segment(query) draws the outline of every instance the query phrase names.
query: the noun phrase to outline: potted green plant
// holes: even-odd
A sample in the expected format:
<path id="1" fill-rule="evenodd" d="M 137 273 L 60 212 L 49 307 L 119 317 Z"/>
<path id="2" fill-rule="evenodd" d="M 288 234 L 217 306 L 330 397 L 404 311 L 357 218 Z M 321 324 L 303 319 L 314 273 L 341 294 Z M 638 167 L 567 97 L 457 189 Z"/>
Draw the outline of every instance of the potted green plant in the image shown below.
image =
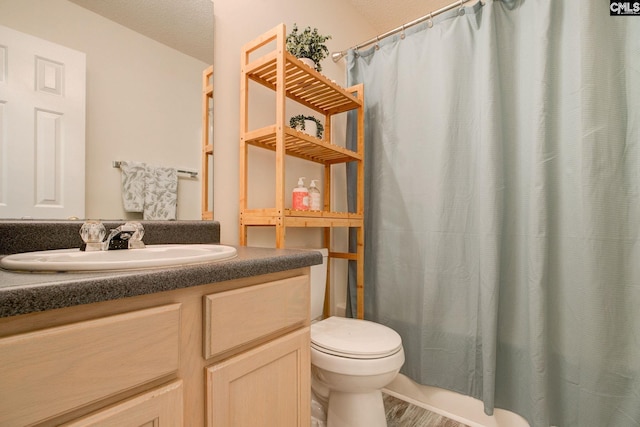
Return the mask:
<path id="1" fill-rule="evenodd" d="M 305 133 L 312 136 L 315 136 L 321 140 L 324 128 L 320 120 L 312 116 L 298 115 L 290 118 L 290 127 L 297 130 Z"/>
<path id="2" fill-rule="evenodd" d="M 308 58 L 315 64 L 315 68 L 318 72 L 322 70 L 320 62 L 329 55 L 329 51 L 324 43 L 332 37 L 330 35 L 326 36 L 319 34 L 317 28 L 312 29 L 307 26 L 303 31 L 299 31 L 295 23 L 292 30 L 286 37 L 286 50 L 298 58 Z"/>

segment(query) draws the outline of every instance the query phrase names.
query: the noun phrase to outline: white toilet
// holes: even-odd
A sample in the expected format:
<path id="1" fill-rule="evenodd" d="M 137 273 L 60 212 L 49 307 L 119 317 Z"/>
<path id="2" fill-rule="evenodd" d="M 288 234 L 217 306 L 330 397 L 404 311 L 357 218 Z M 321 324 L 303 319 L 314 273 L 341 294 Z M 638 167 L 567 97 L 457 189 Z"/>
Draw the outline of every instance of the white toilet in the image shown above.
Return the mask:
<path id="1" fill-rule="evenodd" d="M 323 405 L 326 412 L 328 427 L 378 427 L 387 426 L 386 422 L 381 390 L 395 378 L 404 362 L 404 354 L 400 334 L 385 326 L 369 321 L 338 317 L 332 317 L 322 320 L 327 270 L 326 265 L 328 253 L 327 249 L 322 249 L 324 263 L 311 267 L 311 357 L 313 406 Z M 322 425 L 324 420 L 319 420 L 314 417 L 315 425 Z"/>

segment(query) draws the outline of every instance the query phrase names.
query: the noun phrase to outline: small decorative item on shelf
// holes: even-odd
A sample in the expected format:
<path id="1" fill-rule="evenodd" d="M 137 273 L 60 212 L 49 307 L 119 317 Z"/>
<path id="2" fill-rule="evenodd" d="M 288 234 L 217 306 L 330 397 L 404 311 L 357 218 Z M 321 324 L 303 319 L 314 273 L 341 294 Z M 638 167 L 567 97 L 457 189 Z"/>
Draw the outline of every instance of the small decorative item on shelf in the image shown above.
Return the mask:
<path id="1" fill-rule="evenodd" d="M 286 49 L 293 55 L 300 59 L 306 58 L 313 61 L 315 69 L 320 72 L 322 69 L 320 62 L 329 55 L 329 50 L 325 44 L 326 40 L 331 39 L 331 35 L 325 36 L 319 34 L 317 28 L 312 29 L 308 26 L 300 33 L 295 23 L 292 30 L 287 36 L 286 41 Z"/>
<path id="2" fill-rule="evenodd" d="M 318 139 L 322 139 L 324 128 L 320 120 L 312 116 L 298 115 L 290 118 L 290 127 L 297 130 L 305 133 L 309 135 L 317 137 Z"/>

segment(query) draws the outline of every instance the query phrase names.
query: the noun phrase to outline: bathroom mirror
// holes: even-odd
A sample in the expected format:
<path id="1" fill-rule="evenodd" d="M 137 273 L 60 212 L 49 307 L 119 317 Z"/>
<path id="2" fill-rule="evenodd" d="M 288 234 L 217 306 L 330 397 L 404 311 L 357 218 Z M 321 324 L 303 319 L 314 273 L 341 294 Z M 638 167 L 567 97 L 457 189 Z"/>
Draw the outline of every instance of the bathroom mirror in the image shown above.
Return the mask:
<path id="1" fill-rule="evenodd" d="M 141 219 L 141 214 L 123 212 L 120 171 L 112 166 L 114 162 L 125 160 L 141 161 L 156 165 L 197 172 L 197 177 L 193 178 L 188 174 L 178 174 L 178 219 L 200 219 L 201 176 L 201 154 L 203 115 L 202 97 L 203 71 L 213 63 L 213 4 L 212 0 L 55 0 L 0 0 L 0 25 L 82 52 L 86 53 L 85 186 L 85 217 L 97 219 Z"/>

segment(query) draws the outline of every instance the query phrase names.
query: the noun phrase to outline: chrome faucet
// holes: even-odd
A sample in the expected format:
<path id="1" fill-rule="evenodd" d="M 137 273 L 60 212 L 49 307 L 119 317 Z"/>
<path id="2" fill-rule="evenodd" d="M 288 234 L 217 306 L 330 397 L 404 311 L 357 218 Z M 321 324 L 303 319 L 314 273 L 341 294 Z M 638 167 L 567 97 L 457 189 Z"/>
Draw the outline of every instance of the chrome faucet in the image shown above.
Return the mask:
<path id="1" fill-rule="evenodd" d="M 116 228 L 111 230 L 109 235 L 104 239 L 106 233 L 103 225 L 97 221 L 86 221 L 81 228 L 80 234 L 84 242 L 80 249 L 82 251 L 103 251 L 125 249 L 139 249 L 145 247 L 142 238 L 144 234 L 144 229 L 141 223 L 135 222 L 128 222 Z"/>

